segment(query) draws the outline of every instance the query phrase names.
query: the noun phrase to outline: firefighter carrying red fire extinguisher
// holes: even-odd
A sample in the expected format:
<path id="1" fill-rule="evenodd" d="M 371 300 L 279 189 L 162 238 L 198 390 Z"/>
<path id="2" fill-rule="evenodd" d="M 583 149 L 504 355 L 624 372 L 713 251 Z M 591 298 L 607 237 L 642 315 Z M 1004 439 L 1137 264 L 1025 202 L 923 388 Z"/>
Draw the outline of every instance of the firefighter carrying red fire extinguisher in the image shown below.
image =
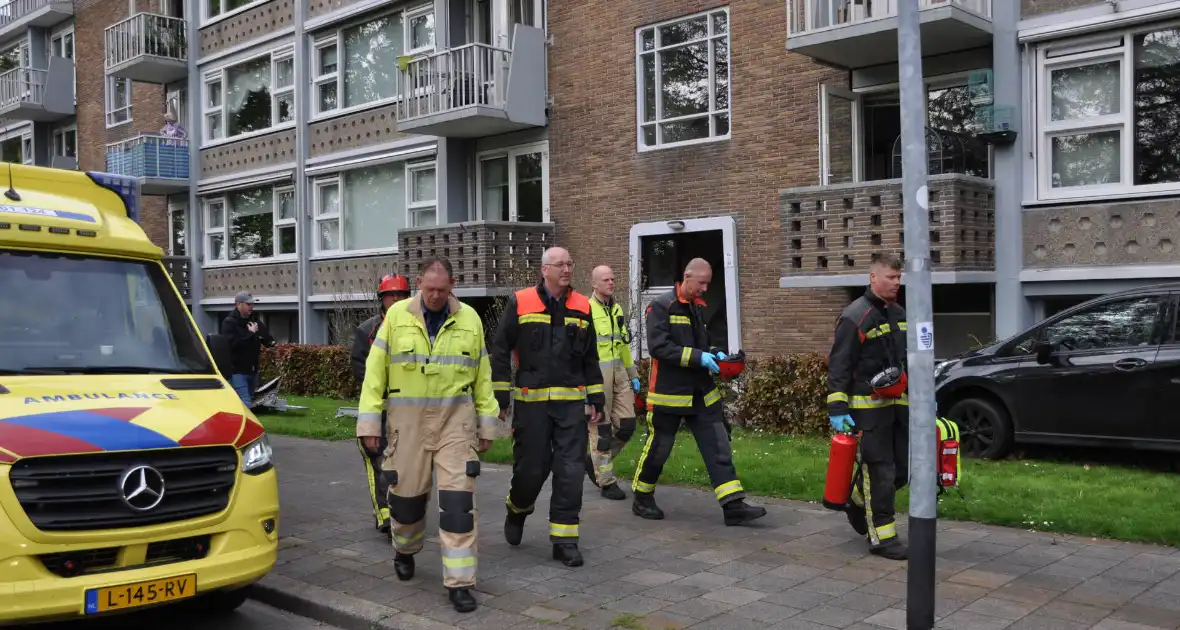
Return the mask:
<path id="1" fill-rule="evenodd" d="M 845 511 L 849 522 L 859 535 L 868 535 L 871 553 L 890 559 L 903 560 L 907 558 L 907 546 L 897 538 L 895 519 L 895 493 L 908 484 L 908 422 L 906 320 L 904 308 L 896 303 L 900 286 L 902 263 L 896 255 L 874 254 L 871 261 L 868 291 L 844 309 L 838 320 L 829 359 L 827 407 L 832 427 L 838 432 L 860 432 L 860 459 L 850 497 L 842 506 L 828 506 Z"/>

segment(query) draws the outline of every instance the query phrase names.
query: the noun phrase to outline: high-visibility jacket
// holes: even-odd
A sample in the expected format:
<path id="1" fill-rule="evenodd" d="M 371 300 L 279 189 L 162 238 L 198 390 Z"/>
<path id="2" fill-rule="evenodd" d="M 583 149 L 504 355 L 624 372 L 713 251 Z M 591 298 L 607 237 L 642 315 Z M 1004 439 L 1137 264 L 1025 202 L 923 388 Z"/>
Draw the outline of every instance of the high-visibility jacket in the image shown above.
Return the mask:
<path id="1" fill-rule="evenodd" d="M 564 301 L 550 296 L 541 282 L 536 286 L 518 291 L 509 297 L 492 343 L 492 374 L 497 400 L 501 407 L 507 407 L 511 399 L 524 402 L 559 401 L 582 401 L 600 408 L 604 405 L 603 375 L 600 368 L 590 303 L 587 297 L 571 289 L 567 290 Z M 512 362 L 517 362 L 514 387 L 512 380 Z"/>
<path id="2" fill-rule="evenodd" d="M 841 415 L 857 410 L 900 404 L 909 405 L 906 394 L 899 399 L 876 398 L 870 383 L 875 375 L 890 367 L 898 367 L 905 371 L 907 364 L 907 322 L 904 308 L 895 303 L 889 305 L 866 289 L 865 294 L 848 305 L 839 316 L 828 361 L 828 390 L 827 405 L 829 415 Z"/>
<path id="3" fill-rule="evenodd" d="M 394 429 L 402 422 L 415 422 L 425 425 L 419 434 L 425 436 L 425 443 L 413 447 L 431 449 L 430 438 L 439 436 L 443 426 L 454 421 L 470 426 L 473 437 L 491 440 L 497 437 L 499 409 L 492 389 L 489 357 L 485 346 L 482 320 L 475 310 L 452 297 L 448 300 L 448 316 L 432 344 L 425 322 L 421 297 L 399 301 L 388 309 L 368 356 L 360 400 L 357 436 L 380 436 L 381 407 L 387 408 L 389 428 Z"/>
<path id="4" fill-rule="evenodd" d="M 638 378 L 638 373 L 635 367 L 630 345 L 631 341 L 630 330 L 621 306 L 616 300 L 608 306 L 599 301 L 595 295 L 589 299 L 596 335 L 598 356 L 600 365 L 605 371 L 616 366 L 621 366 L 626 369 L 629 378 Z"/>
<path id="5" fill-rule="evenodd" d="M 658 296 L 651 301 L 646 309 L 646 330 L 652 359 L 647 398 L 647 409 L 676 413 L 688 413 L 692 411 L 694 394 L 701 394 L 706 408 L 719 403 L 721 398 L 712 375 L 701 363 L 702 355 L 706 353 L 715 354 L 724 350 L 710 346 L 704 318 L 705 301 L 697 298 L 690 303 L 679 296 L 680 286 L 678 282 L 675 289 Z"/>

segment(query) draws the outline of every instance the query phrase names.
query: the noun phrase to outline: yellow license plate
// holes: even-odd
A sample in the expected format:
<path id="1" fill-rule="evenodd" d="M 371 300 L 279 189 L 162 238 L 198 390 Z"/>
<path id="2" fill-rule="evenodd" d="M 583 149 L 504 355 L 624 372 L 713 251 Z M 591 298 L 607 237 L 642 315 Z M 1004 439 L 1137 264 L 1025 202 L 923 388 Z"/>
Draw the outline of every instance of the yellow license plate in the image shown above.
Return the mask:
<path id="1" fill-rule="evenodd" d="M 85 594 L 85 614 L 95 614 L 169 602 L 191 597 L 196 594 L 196 574 L 191 574 L 156 580 L 87 590 Z"/>

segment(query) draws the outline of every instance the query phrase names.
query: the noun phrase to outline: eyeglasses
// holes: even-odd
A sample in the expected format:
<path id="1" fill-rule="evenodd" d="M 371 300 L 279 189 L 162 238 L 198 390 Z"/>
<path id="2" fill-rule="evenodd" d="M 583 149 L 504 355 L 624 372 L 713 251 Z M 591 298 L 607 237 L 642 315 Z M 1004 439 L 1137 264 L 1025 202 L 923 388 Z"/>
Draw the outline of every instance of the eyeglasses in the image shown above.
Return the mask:
<path id="1" fill-rule="evenodd" d="M 548 266 L 573 269 L 575 264 L 571 261 L 565 261 L 567 262 L 552 263 L 548 263 L 542 266 Z"/>

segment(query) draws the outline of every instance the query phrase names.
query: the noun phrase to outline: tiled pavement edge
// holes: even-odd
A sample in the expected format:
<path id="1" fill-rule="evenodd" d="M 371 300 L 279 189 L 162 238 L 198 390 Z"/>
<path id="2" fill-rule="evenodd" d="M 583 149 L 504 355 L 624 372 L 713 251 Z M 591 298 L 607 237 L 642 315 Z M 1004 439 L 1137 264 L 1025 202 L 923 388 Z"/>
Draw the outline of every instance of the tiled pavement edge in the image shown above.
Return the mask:
<path id="1" fill-rule="evenodd" d="M 282 500 L 280 559 L 273 574 L 261 583 L 259 599 L 348 628 L 385 628 L 397 630 L 599 629 L 620 628 L 673 629 L 876 630 L 905 628 L 905 564 L 872 557 L 841 515 L 801 502 L 758 499 L 770 512 L 754 527 L 725 527 L 711 492 L 663 486 L 656 495 L 668 518 L 653 523 L 631 515 L 628 502 L 607 501 L 587 482 L 582 515 L 583 568 L 569 569 L 551 560 L 546 525 L 548 485 L 518 549 L 503 542 L 502 527 L 509 469 L 485 464 L 479 480 L 479 611 L 464 615 L 453 612 L 443 589 L 437 539 L 437 504 L 432 497 L 427 544 L 418 558 L 417 577 L 403 584 L 393 574 L 391 546 L 372 526 L 356 444 L 273 436 Z M 1119 630 L 1180 629 L 1180 549 L 1039 533 L 959 522 L 941 522 L 938 535 L 937 627 L 958 630 Z"/>

